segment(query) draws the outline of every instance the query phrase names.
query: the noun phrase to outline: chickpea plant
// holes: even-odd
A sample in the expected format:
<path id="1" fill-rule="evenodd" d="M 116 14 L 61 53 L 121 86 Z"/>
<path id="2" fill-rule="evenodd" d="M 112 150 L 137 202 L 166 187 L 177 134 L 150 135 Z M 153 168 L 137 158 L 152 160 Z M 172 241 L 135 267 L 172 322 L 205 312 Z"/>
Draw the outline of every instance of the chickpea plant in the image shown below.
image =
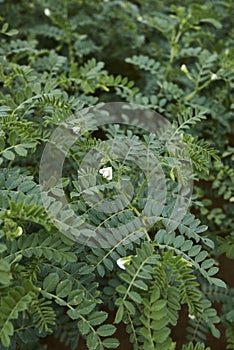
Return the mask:
<path id="1" fill-rule="evenodd" d="M 232 1 L 179 1 L 132 1 L 70 0 L 0 1 L 1 13 L 0 86 L 0 349 L 46 349 L 44 338 L 51 334 L 73 350 L 79 348 L 80 337 L 84 339 L 88 350 L 123 349 L 115 331 L 120 323 L 124 324 L 129 341 L 135 350 L 171 350 L 179 347 L 185 350 L 209 350 L 208 335 L 219 338 L 222 331 L 227 349 L 234 349 L 234 322 L 233 303 L 234 291 L 222 277 L 219 271 L 219 258 L 222 253 L 231 261 L 234 257 L 234 222 L 233 218 L 234 186 L 233 104 L 230 97 L 234 79 L 233 61 L 234 57 L 232 20 L 234 15 Z M 109 103 L 139 106 L 144 113 L 143 125 L 110 124 L 81 128 L 92 124 L 92 109 L 101 108 Z M 172 125 L 175 135 L 186 148 L 186 154 L 177 149 L 184 162 L 177 163 L 164 143 L 143 127 L 147 117 L 146 109 L 159 113 Z M 63 128 L 74 142 L 67 148 L 59 188 L 52 171 L 64 149 L 60 148 L 46 168 L 47 181 L 43 186 L 39 175 L 43 151 L 57 128 Z M 151 188 L 147 184 L 147 179 L 139 164 L 148 164 L 144 154 L 156 157 L 163 174 L 167 191 L 163 210 L 154 221 L 161 200 L 149 202 Z M 174 227 L 171 216 L 182 183 L 184 187 L 193 182 L 193 192 L 183 215 Z M 125 209 L 110 203 L 110 212 L 102 212 L 89 204 L 92 200 L 98 208 L 99 201 L 115 201 L 121 188 L 132 194 Z M 181 309 L 186 310 L 187 320 L 186 336 L 179 344 L 174 338 L 181 315 Z M 100 157 L 97 172 L 92 172 L 93 163 L 83 160 L 95 148 L 106 157 Z M 132 223 L 142 217 L 142 211 L 149 219 L 150 225 L 136 228 Z M 98 227 L 101 237 L 98 244 L 93 244 L 92 230 L 86 227 Z M 182 171 L 188 162 L 193 170 L 185 176 Z M 114 153 L 112 147 L 117 142 L 121 157 Z M 62 210 L 62 197 L 66 202 L 67 210 Z M 134 159 L 145 159 L 145 163 L 135 163 Z M 83 242 L 73 237 L 83 234 Z M 107 232 L 116 232 L 113 236 L 103 235 Z"/>

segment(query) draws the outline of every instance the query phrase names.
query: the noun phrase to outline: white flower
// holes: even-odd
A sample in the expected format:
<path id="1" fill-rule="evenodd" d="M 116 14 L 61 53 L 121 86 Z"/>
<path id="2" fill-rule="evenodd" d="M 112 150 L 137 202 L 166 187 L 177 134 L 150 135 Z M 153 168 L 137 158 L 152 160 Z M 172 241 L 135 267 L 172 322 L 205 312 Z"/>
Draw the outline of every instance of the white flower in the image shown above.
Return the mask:
<path id="1" fill-rule="evenodd" d="M 129 264 L 131 260 L 131 256 L 126 256 L 128 257 L 124 257 L 120 258 L 116 261 L 118 266 L 122 269 L 124 270 L 126 269 L 125 266 L 127 264 Z"/>
<path id="2" fill-rule="evenodd" d="M 215 80 L 219 78 L 218 77 L 217 74 L 213 73 L 212 72 L 211 79 L 211 80 Z"/>
<path id="3" fill-rule="evenodd" d="M 107 168 L 103 168 L 99 170 L 99 172 L 102 176 L 108 180 L 112 180 L 112 167 L 105 167 Z"/>
<path id="4" fill-rule="evenodd" d="M 195 316 L 190 314 L 188 315 L 190 319 L 194 320 L 195 318 Z"/>
<path id="5" fill-rule="evenodd" d="M 143 17 L 139 15 L 138 17 L 137 15 L 137 19 L 140 23 L 141 21 L 142 23 Z"/>
<path id="6" fill-rule="evenodd" d="M 17 231 L 17 236 L 21 236 L 23 232 L 23 230 L 21 226 L 18 226 Z"/>
<path id="7" fill-rule="evenodd" d="M 77 134 L 79 133 L 80 129 L 80 127 L 78 126 L 74 126 L 72 129 L 73 132 Z"/>
<path id="8" fill-rule="evenodd" d="M 51 13 L 49 8 L 45 8 L 44 11 L 45 16 L 50 17 Z"/>
<path id="9" fill-rule="evenodd" d="M 182 72 L 187 73 L 188 71 L 187 66 L 184 64 L 182 64 L 180 68 Z"/>
<path id="10" fill-rule="evenodd" d="M 122 258 L 121 258 L 117 260 L 117 264 L 121 269 L 125 270 L 125 263 Z"/>

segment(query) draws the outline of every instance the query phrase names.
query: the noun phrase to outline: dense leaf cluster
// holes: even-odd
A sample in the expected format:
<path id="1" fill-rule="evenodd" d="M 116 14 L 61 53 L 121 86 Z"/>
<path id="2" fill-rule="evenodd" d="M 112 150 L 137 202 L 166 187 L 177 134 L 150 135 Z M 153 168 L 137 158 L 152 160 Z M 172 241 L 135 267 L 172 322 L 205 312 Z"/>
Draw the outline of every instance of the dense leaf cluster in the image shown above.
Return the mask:
<path id="1" fill-rule="evenodd" d="M 231 98 L 234 77 L 233 62 L 234 58 L 232 21 L 234 14 L 232 0 L 212 1 L 174 1 L 116 0 L 59 0 L 13 1 L 1 0 L 0 5 L 1 14 L 0 35 L 0 309 L 0 349 L 45 349 L 40 340 L 51 333 L 74 350 L 78 347 L 80 337 L 86 340 L 88 350 L 121 349 L 121 342 L 115 336 L 116 326 L 121 322 L 126 325 L 126 331 L 135 350 L 171 350 L 179 348 L 186 350 L 208 350 L 207 336 L 221 337 L 219 323 L 224 331 L 226 349 L 234 349 L 234 319 L 233 304 L 234 292 L 218 275 L 219 255 L 224 254 L 230 259 L 234 259 L 234 182 L 233 105 Z M 189 154 L 194 173 L 183 177 L 180 164 L 174 163 L 172 155 L 162 142 L 142 129 L 109 124 L 93 132 L 85 130 L 69 150 L 64 167 L 60 187 L 56 186 L 56 179 L 52 177 L 43 189 L 39 184 L 39 169 L 42 152 L 54 129 L 76 114 L 78 125 L 72 125 L 73 130 L 79 130 L 83 120 L 89 125 L 88 108 L 115 101 L 134 103 L 161 113 L 169 120 L 175 130 L 173 136 L 181 139 L 186 146 L 187 154 L 180 153 L 186 163 Z M 151 154 L 156 156 L 164 172 L 167 191 L 164 208 L 157 220 L 159 201 L 146 201 L 149 196 L 146 177 L 133 161 L 136 154 L 139 158 Z M 81 165 L 86 154 L 95 147 L 105 153 L 105 162 L 100 165 L 113 167 L 113 179 L 109 182 L 99 174 L 90 173 L 88 181 Z M 170 218 L 180 183 L 194 182 L 194 192 L 186 214 L 174 230 Z M 107 199 L 116 199 L 125 180 L 133 183 L 133 195 L 128 207 L 122 208 L 121 201 L 111 207 L 113 214 L 102 213 L 89 205 L 89 199 L 98 204 Z M 82 234 L 90 241 L 90 232 L 81 232 L 84 221 L 97 228 L 100 248 L 79 243 L 76 238 Z M 187 338 L 177 343 L 174 338 L 182 308 L 187 314 Z M 122 138 L 129 140 L 129 149 L 122 148 L 122 159 L 117 159 L 112 149 L 102 145 L 103 140 L 121 143 Z M 72 233 L 69 237 L 61 233 L 46 210 L 50 210 L 63 229 Z M 69 205 L 62 212 L 57 200 L 65 193 Z M 138 220 L 143 210 L 151 225 L 149 230 Z M 48 192 L 52 194 L 46 208 L 42 196 Z M 114 312 L 115 316 L 113 325 L 107 317 Z M 78 220 L 73 221 L 71 209 L 77 213 Z M 125 261 L 123 272 L 118 261 Z M 106 249 L 105 241 L 112 247 Z M 221 307 L 216 310 L 217 301 Z"/>

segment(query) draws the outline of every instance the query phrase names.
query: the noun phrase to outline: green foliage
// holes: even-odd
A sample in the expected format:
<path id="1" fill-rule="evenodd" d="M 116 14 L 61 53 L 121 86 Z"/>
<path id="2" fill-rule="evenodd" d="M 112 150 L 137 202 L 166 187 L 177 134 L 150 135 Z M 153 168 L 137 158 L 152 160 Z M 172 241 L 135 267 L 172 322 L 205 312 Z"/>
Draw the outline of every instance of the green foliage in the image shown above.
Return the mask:
<path id="1" fill-rule="evenodd" d="M 187 338 L 181 340 L 183 350 L 207 350 L 207 336 L 210 332 L 217 339 L 222 331 L 226 349 L 234 349 L 233 289 L 219 270 L 220 254 L 227 256 L 230 265 L 234 257 L 234 227 L 233 212 L 234 192 L 233 103 L 231 99 L 234 78 L 233 61 L 233 4 L 230 0 L 173 2 L 169 0 L 160 1 L 38 0 L 32 2 L 1 0 L 0 5 L 0 166 L 0 348 L 4 350 L 27 349 L 45 350 L 46 345 L 41 345 L 41 339 L 51 334 L 73 350 L 79 347 L 80 338 L 84 339 L 89 350 L 115 349 L 122 345 L 115 335 L 116 327 L 123 322 L 134 350 L 157 349 L 173 350 L 178 347 L 175 336 L 181 316 L 181 308 L 187 310 Z M 175 163 L 173 151 L 154 136 L 141 129 L 130 126 L 108 124 L 91 132 L 82 129 L 82 125 L 93 125 L 93 120 L 86 108 L 116 101 L 135 103 L 163 114 L 174 128 L 169 140 L 180 139 L 187 147 L 176 151 L 186 164 L 190 157 L 193 173 L 185 176 L 181 171 L 182 163 Z M 43 150 L 55 128 L 63 122 L 64 128 L 75 114 L 77 125 L 72 125 L 75 134 L 82 130 L 82 135 L 74 143 L 67 154 L 60 187 L 56 186 L 56 178 L 52 177 L 45 188 L 39 186 L 39 168 Z M 158 218 L 160 198 L 145 205 L 149 196 L 145 173 L 128 158 L 141 157 L 147 166 L 151 153 L 157 158 L 165 176 L 166 194 L 164 207 Z M 88 179 L 82 164 L 84 156 L 94 148 L 105 154 L 99 165 L 113 167 L 113 178 L 110 182 L 91 168 Z M 186 184 L 194 180 L 194 193 L 183 218 L 171 217 L 180 183 Z M 106 200 L 117 199 L 120 189 L 128 186 L 128 180 L 133 184 L 131 203 L 123 209 L 121 201 L 110 205 L 112 214 L 91 208 L 90 202 L 100 205 Z M 61 233 L 46 210 L 41 195 L 49 192 L 53 194 L 46 206 L 72 234 L 68 237 Z M 83 245 L 76 241 L 82 235 L 91 240 L 94 232 L 98 232 L 100 248 Z M 122 160 L 118 159 L 112 148 L 102 144 L 103 140 L 121 144 Z M 64 193 L 69 204 L 63 211 L 57 201 Z M 143 208 L 150 224 L 147 229 L 139 218 Z M 96 230 L 82 232 L 83 222 L 90 224 Z M 114 324 L 109 324 L 109 316 L 114 313 Z M 71 208 L 78 216 L 74 221 Z M 129 141 L 127 148 L 122 139 Z"/>
<path id="2" fill-rule="evenodd" d="M 204 344 L 200 343 L 198 343 L 195 345 L 194 346 L 192 342 L 191 342 L 187 344 L 182 346 L 182 350 L 210 350 L 210 347 L 207 347 L 205 348 Z"/>
<path id="3" fill-rule="evenodd" d="M 220 318 L 217 316 L 217 312 L 215 309 L 211 308 L 211 303 L 209 300 L 203 299 L 202 302 L 202 315 L 199 316 L 201 317 L 192 318 L 189 320 L 188 335 L 189 340 L 197 341 L 195 342 L 203 341 L 204 337 L 204 333 L 208 333 L 210 329 L 210 331 L 214 337 L 219 338 L 220 336 L 220 331 L 216 328 L 215 324 L 220 322 Z"/>
<path id="4" fill-rule="evenodd" d="M 150 300 L 146 299 L 144 302 L 145 309 L 144 314 L 141 318 L 143 325 L 141 332 L 144 338 L 144 347 L 151 350 L 156 349 L 171 349 L 172 342 L 169 336 L 171 331 L 168 326 L 170 323 L 174 324 L 177 322 L 172 322 L 174 315 L 178 310 L 180 306 L 177 291 L 177 289 L 172 287 L 168 288 L 167 294 L 167 298 L 160 297 L 160 291 L 158 287 L 154 286 L 150 294 Z M 176 321 L 179 316 L 176 315 Z"/>
<path id="5" fill-rule="evenodd" d="M 17 319 L 20 312 L 27 310 L 33 297 L 33 293 L 25 291 L 23 287 L 16 287 L 10 290 L 6 296 L 2 298 L 1 303 L 1 317 L 0 321 L 1 327 L 0 335 L 1 343 L 7 348 L 10 344 L 10 338 L 14 333 L 14 326 L 11 320 Z"/>

